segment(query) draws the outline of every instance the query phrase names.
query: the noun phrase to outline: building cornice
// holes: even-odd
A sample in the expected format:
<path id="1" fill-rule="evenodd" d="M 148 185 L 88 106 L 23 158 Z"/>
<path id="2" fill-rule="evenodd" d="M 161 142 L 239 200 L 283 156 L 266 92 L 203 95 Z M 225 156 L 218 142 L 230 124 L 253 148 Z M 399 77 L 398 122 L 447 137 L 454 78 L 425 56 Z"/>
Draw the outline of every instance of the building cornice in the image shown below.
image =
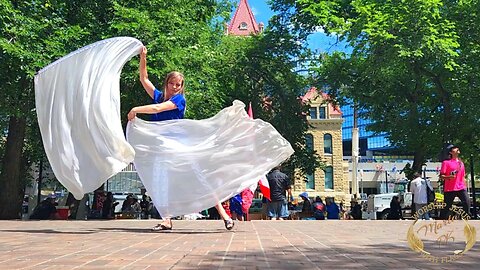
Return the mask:
<path id="1" fill-rule="evenodd" d="M 339 118 L 341 119 L 312 119 L 308 120 L 308 123 L 313 126 L 316 127 L 320 127 L 324 125 L 339 125 L 341 126 L 343 122 L 343 119 Z"/>

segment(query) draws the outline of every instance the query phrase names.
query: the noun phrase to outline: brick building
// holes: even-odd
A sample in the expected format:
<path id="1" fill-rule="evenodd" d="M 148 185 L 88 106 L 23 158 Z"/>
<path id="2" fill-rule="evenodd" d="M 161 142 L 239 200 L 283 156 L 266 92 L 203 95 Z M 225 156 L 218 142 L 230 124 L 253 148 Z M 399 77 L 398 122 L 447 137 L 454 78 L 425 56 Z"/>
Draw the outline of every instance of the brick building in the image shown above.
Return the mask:
<path id="1" fill-rule="evenodd" d="M 311 88 L 303 98 L 303 102 L 308 102 L 311 106 L 311 110 L 308 116 L 308 120 L 312 127 L 307 138 L 307 144 L 318 152 L 327 166 L 325 171 L 319 168 L 313 174 L 306 177 L 300 175 L 296 175 L 293 180 L 293 194 L 296 198 L 302 192 L 307 191 L 310 197 L 321 196 L 322 198 L 329 197 L 334 197 L 337 202 L 344 200 L 349 202 L 350 198 L 350 189 L 348 179 L 348 164 L 343 161 L 342 130 L 342 126 L 343 120 L 341 111 L 328 103 L 326 94 L 318 92 L 316 88 Z M 227 25 L 226 34 L 237 36 L 246 36 L 258 34 L 263 30 L 263 23 L 257 24 L 256 20 L 249 6 L 247 0 L 240 0 L 237 8 L 229 24 Z"/>
<path id="2" fill-rule="evenodd" d="M 343 161 L 342 128 L 342 113 L 338 107 L 334 107 L 328 100 L 328 96 L 313 87 L 302 97 L 302 100 L 311 106 L 307 119 L 311 126 L 309 133 L 306 139 L 307 147 L 313 148 L 320 156 L 323 162 L 327 165 L 325 170 L 318 168 L 312 175 L 307 175 L 306 179 L 296 178 L 294 185 L 294 190 L 297 195 L 303 191 L 307 191 L 310 197 L 321 196 L 322 198 L 329 197 L 334 197 L 337 202 L 344 200 L 350 202 L 350 188 L 348 180 L 348 163 Z"/>

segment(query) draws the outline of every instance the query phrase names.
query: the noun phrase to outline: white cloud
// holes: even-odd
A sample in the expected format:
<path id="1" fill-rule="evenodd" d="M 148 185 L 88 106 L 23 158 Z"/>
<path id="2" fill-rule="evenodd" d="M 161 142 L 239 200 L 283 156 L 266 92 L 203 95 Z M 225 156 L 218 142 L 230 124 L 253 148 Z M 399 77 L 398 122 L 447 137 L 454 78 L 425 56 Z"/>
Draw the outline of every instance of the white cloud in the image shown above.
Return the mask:
<path id="1" fill-rule="evenodd" d="M 316 28 L 315 26 L 314 32 L 317 33 L 324 33 L 325 32 L 323 27 L 319 26 L 317 26 Z"/>

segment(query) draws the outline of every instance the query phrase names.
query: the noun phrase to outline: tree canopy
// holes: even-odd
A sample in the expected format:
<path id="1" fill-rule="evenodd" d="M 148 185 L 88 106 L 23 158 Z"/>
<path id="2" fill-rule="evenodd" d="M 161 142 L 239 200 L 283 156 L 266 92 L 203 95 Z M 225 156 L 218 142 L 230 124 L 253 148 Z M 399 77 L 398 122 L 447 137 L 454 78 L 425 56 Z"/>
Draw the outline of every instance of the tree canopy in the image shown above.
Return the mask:
<path id="1" fill-rule="evenodd" d="M 336 0 L 332 1 L 302 0 L 298 1 L 278 0 L 275 5 L 276 9 L 282 12 L 284 19 L 291 22 L 293 32 L 300 36 L 319 29 L 330 35 L 336 35 L 339 39 L 348 42 L 352 49 L 351 53 L 339 52 L 321 55 L 321 65 L 317 70 L 318 84 L 328 89 L 331 96 L 339 102 L 351 99 L 357 104 L 366 117 L 374 120 L 368 129 L 377 132 L 387 132 L 392 143 L 406 153 L 415 154 L 414 169 L 418 171 L 427 158 L 435 158 L 445 142 L 459 143 L 464 146 L 467 153 L 479 152 L 473 150 L 479 142 L 474 131 L 479 118 L 476 109 L 475 101 L 478 94 L 478 79 L 475 75 L 478 70 L 478 42 L 473 41 L 478 35 L 478 28 L 473 27 L 478 21 L 479 2 L 475 0 L 467 1 L 449 1 L 437 0 L 417 1 L 413 0 L 397 1 L 369 0 Z"/>
<path id="2" fill-rule="evenodd" d="M 172 0 L 168 1 L 152 0 L 148 1 L 112 0 L 99 1 L 91 0 L 67 1 L 57 0 L 10 1 L 0 0 L 0 100 L 0 127 L 4 135 L 0 149 L 2 157 L 0 177 L 0 204 L 6 206 L 0 209 L 0 219 L 15 218 L 19 216 L 24 191 L 31 165 L 45 158 L 35 113 L 33 78 L 36 72 L 48 64 L 72 51 L 102 39 L 117 36 L 132 36 L 142 41 L 148 48 L 147 64 L 150 79 L 160 88 L 164 77 L 169 71 L 177 70 L 185 74 L 188 104 L 187 117 L 195 119 L 210 117 L 235 99 L 239 99 L 246 103 L 252 102 L 256 117 L 269 121 L 292 143 L 296 152 L 289 165 L 309 173 L 320 164 L 317 156 L 303 147 L 304 135 L 308 127 L 303 113 L 307 108 L 296 99 L 305 86 L 304 79 L 293 70 L 292 58 L 302 55 L 297 45 L 292 46 L 288 32 L 267 32 L 257 37 L 239 38 L 224 35 L 223 24 L 231 15 L 232 3 L 227 0 Z M 138 79 L 138 58 L 134 58 L 123 67 L 121 81 L 121 108 L 122 118 L 126 124 L 126 114 L 131 107 L 150 102 Z M 265 98 L 272 100 L 271 106 L 263 106 Z"/>

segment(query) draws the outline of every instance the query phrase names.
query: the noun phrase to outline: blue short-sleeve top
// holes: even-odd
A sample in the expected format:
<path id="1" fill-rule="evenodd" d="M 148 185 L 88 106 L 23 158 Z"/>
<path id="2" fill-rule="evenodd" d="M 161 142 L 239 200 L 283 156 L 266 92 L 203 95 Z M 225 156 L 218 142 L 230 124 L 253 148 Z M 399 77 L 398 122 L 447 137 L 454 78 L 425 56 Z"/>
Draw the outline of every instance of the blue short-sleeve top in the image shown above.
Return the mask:
<path id="1" fill-rule="evenodd" d="M 165 111 L 151 115 L 151 121 L 160 121 L 178 119 L 183 119 L 184 117 L 186 105 L 186 101 L 185 97 L 181 94 L 177 94 L 168 99 L 175 104 L 177 108 L 172 110 Z M 158 90 L 159 89 L 154 89 L 154 96 L 152 104 L 158 104 L 164 102 L 163 96 L 163 92 Z"/>

